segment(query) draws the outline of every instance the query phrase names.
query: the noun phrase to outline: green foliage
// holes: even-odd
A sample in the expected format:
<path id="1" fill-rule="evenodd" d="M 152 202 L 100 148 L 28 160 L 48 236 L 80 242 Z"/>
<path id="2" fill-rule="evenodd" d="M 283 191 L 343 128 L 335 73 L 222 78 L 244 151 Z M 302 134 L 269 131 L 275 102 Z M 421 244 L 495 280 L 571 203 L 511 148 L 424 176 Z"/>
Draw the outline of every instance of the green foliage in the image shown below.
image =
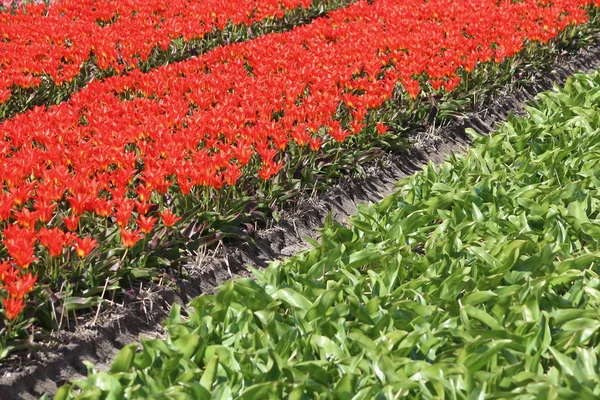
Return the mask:
<path id="1" fill-rule="evenodd" d="M 216 295 L 202 295 L 191 302 L 186 318 L 176 306 L 165 323 L 168 339 L 144 339 L 137 354 L 129 345 L 117 357 L 110 372 L 89 371 L 89 377 L 62 388 L 56 398 L 108 399 L 309 398 L 313 399 L 422 398 L 597 398 L 600 394 L 598 358 L 600 338 L 600 278 L 599 274 L 600 192 L 600 74 L 570 77 L 565 88 L 539 95 L 527 118 L 512 118 L 490 137 L 480 137 L 466 156 L 455 156 L 437 168 L 432 165 L 399 183 L 397 192 L 376 205 L 362 207 L 349 228 L 330 223 L 324 228 L 321 245 L 255 273 L 256 279 L 238 279 L 224 284 Z"/>

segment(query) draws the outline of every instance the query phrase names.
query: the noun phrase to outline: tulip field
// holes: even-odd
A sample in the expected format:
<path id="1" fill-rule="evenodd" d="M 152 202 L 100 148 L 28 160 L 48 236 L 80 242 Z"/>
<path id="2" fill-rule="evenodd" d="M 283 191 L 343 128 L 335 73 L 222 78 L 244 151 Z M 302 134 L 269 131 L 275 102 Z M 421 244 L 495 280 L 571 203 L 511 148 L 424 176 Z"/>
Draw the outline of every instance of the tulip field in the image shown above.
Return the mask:
<path id="1" fill-rule="evenodd" d="M 167 7 L 164 2 L 138 1 L 121 2 L 111 1 L 79 1 L 61 0 L 59 4 L 48 6 L 43 1 L 36 1 L 26 7 L 27 12 L 11 16 L 6 15 L 0 20 L 4 39 L 1 43 L 4 61 L 0 68 L 0 117 L 5 118 L 38 105 L 58 103 L 68 98 L 71 93 L 83 87 L 92 80 L 120 74 L 133 69 L 145 70 L 195 56 L 217 46 L 244 40 L 265 33 L 281 30 L 304 23 L 335 8 L 348 4 L 349 0 L 277 0 L 228 2 L 223 0 L 170 2 Z M 21 57 L 24 50 L 31 53 L 33 57 Z"/>
<path id="2" fill-rule="evenodd" d="M 253 233 L 272 225 L 300 199 L 316 195 L 342 180 L 360 177 L 364 166 L 386 154 L 401 154 L 415 144 L 415 133 L 456 120 L 505 87 L 526 85 L 562 57 L 597 43 L 600 26 L 596 0 L 357 0 L 178 0 L 167 2 L 128 0 L 0 2 L 0 299 L 0 374 L 6 374 L 62 344 L 61 335 L 95 323 L 144 289 L 188 283 L 190 255 L 219 250 L 220 246 L 253 242 Z M 107 372 L 88 365 L 88 377 L 59 387 L 54 399 L 355 398 L 562 398 L 568 396 L 600 397 L 597 381 L 597 251 L 599 236 L 596 207 L 599 74 L 570 77 L 565 87 L 539 95 L 522 119 L 513 117 L 488 137 L 477 137 L 471 150 L 401 181 L 393 195 L 360 210 L 347 226 L 328 223 L 316 248 L 253 272 L 253 278 L 234 279 L 183 306 L 171 303 L 164 336 L 124 346 Z"/>
<path id="3" fill-rule="evenodd" d="M 479 137 L 467 155 L 454 157 L 437 168 L 432 165 L 398 183 L 398 191 L 378 204 L 362 208 L 347 227 L 335 223 L 325 227 L 320 245 L 255 273 L 255 279 L 236 279 L 222 286 L 217 295 L 203 295 L 193 300 L 185 318 L 177 305 L 165 323 L 167 339 L 147 339 L 123 348 L 108 371 L 89 370 L 89 377 L 61 388 L 54 399 L 165 398 L 205 399 L 216 398 L 291 398 L 356 399 L 435 398 L 597 398 L 600 394 L 598 363 L 600 281 L 598 273 L 600 228 L 597 147 L 600 143 L 600 73 L 570 78 L 565 88 L 540 95 L 526 118 L 512 118 L 489 137 Z"/>

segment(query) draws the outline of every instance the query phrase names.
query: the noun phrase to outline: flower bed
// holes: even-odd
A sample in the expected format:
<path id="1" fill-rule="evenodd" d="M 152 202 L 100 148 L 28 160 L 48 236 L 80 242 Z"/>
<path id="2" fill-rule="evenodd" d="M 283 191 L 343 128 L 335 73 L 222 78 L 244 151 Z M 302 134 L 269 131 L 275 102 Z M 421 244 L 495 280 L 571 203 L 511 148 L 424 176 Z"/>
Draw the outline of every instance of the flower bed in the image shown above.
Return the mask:
<path id="1" fill-rule="evenodd" d="M 50 1 L 38 0 L 0 0 L 0 12 L 3 12 L 15 10 L 20 10 L 26 5 L 31 3 L 36 4 L 46 3 L 50 3 Z"/>
<path id="2" fill-rule="evenodd" d="M 277 0 L 260 1 L 252 0 L 235 1 L 213 0 L 206 1 L 184 0 L 166 2 L 129 0 L 125 2 L 87 0 L 83 1 L 64 0 L 57 4 L 36 3 L 23 6 L 25 11 L 0 14 L 0 50 L 3 56 L 0 60 L 0 117 L 9 117 L 34 105 L 57 103 L 92 80 L 121 73 L 136 68 L 144 70 L 194 56 L 218 45 L 243 40 L 254 35 L 285 29 L 315 17 L 333 8 L 346 5 L 347 1 Z"/>
<path id="3" fill-rule="evenodd" d="M 271 183 L 282 180 L 298 181 L 311 171 L 296 163 L 326 149 L 342 149 L 337 144 L 362 132 L 385 134 L 388 126 L 368 115 L 391 98 L 399 81 L 408 92 L 402 103 L 410 111 L 421 93 L 443 93 L 468 87 L 460 78 L 484 61 L 500 62 L 522 50 L 527 40 L 546 42 L 568 27 L 586 21 L 584 2 L 562 0 L 549 6 L 533 2 L 481 2 L 438 0 L 425 3 L 390 0 L 379 0 L 372 3 L 359 2 L 291 32 L 269 35 L 249 42 L 222 47 L 196 59 L 159 68 L 146 74 L 137 70 L 90 85 L 66 102 L 46 110 L 38 108 L 0 124 L 5 140 L 0 143 L 0 172 L 5 190 L 0 199 L 0 215 L 2 219 L 5 293 L 8 331 L 21 333 L 31 320 L 17 317 L 36 276 L 38 287 L 30 316 L 49 329 L 62 326 L 70 311 L 96 306 L 105 294 L 134 279 L 147 277 L 162 265 L 169 265 L 173 258 L 168 242 L 174 240 L 171 229 L 179 219 L 218 214 L 233 200 L 250 204 L 255 194 L 269 192 Z M 183 230 L 188 239 L 207 228 L 207 220 L 196 219 Z"/>
<path id="4" fill-rule="evenodd" d="M 47 6 L 43 4 L 25 6 L 26 12 L 2 15 L 0 30 L 3 41 L 1 45 L 3 57 L 0 103 L 6 100 L 10 94 L 9 88 L 13 85 L 24 87 L 38 86 L 44 73 L 60 85 L 63 81 L 70 81 L 79 75 L 81 67 L 93 53 L 94 60 L 100 69 L 111 69 L 122 71 L 148 59 L 153 49 L 157 46 L 166 50 L 174 38 L 181 38 L 186 41 L 201 37 L 215 29 L 223 30 L 229 22 L 234 25 L 249 24 L 263 19 L 283 16 L 285 11 L 298 7 L 310 7 L 310 0 L 246 0 L 233 2 L 221 0 L 199 1 L 140 1 L 132 0 L 121 2 L 89 0 L 85 1 L 61 0 L 58 4 Z"/>

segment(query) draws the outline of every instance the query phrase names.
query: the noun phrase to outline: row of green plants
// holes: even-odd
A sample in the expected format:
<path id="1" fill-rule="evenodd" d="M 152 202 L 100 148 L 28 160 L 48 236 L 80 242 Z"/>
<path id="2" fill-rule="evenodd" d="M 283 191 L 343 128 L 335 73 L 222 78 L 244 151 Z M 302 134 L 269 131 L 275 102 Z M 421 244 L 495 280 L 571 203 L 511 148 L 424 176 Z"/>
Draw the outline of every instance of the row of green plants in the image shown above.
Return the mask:
<path id="1" fill-rule="evenodd" d="M 271 33 L 287 31 L 297 26 L 309 23 L 313 20 L 326 14 L 331 11 L 349 5 L 353 0 L 320 0 L 311 2 L 309 7 L 299 7 L 286 11 L 283 17 L 269 17 L 248 25 L 244 24 L 236 25 L 229 21 L 224 29 L 215 29 L 202 37 L 188 40 L 178 37 L 172 39 L 166 50 L 157 45 L 146 60 L 138 59 L 134 67 L 120 71 L 110 68 L 103 69 L 97 64 L 94 54 L 90 54 L 90 59 L 81 65 L 80 73 L 75 79 L 58 84 L 48 75 L 41 75 L 41 84 L 29 87 L 14 85 L 11 89 L 12 94 L 8 100 L 0 105 L 0 121 L 24 112 L 37 106 L 49 106 L 61 103 L 69 99 L 72 94 L 80 90 L 93 81 L 101 80 L 115 75 L 126 74 L 128 70 L 137 69 L 147 72 L 158 67 L 190 59 L 221 46 L 245 41 Z"/>
<path id="2" fill-rule="evenodd" d="M 528 117 L 512 117 L 490 136 L 480 137 L 471 130 L 476 145 L 465 155 L 455 155 L 439 166 L 429 164 L 424 170 L 399 182 L 395 193 L 378 204 L 362 207 L 347 227 L 328 221 L 315 248 L 253 273 L 255 279 L 235 279 L 222 286 L 216 295 L 201 295 L 184 310 L 175 304 L 165 325 L 167 339 L 143 339 L 141 344 L 128 344 L 117 355 L 109 371 L 98 371 L 88 363 L 88 377 L 61 387 L 53 399 L 249 399 L 282 398 L 304 399 L 489 398 L 552 399 L 565 398 L 592 399 L 600 397 L 598 350 L 600 322 L 600 157 L 600 72 L 588 75 L 578 74 L 568 79 L 565 87 L 540 94 L 528 108 Z"/>
<path id="3" fill-rule="evenodd" d="M 361 176 L 363 164 L 390 151 L 395 151 L 410 146 L 409 132 L 426 124 L 437 108 L 435 124 L 440 124 L 471 108 L 483 98 L 508 85 L 528 84 L 514 73 L 518 70 L 525 75 L 548 68 L 559 55 L 593 43 L 598 30 L 597 9 L 590 9 L 590 23 L 565 32 L 546 46 L 531 43 L 515 57 L 507 59 L 500 64 L 480 64 L 467 75 L 466 71 L 459 87 L 451 93 L 433 89 L 424 83 L 427 77 L 421 77 L 424 88 L 416 99 L 408 99 L 402 86 L 398 85 L 393 98 L 378 110 L 369 111 L 366 121 L 366 127 L 360 135 L 352 135 L 347 141 L 327 143 L 318 153 L 303 154 L 302 149 L 291 146 L 284 159 L 285 166 L 273 180 L 256 182 L 252 177 L 242 177 L 235 186 L 219 191 L 205 189 L 197 195 L 216 206 L 206 209 L 206 201 L 196 202 L 188 196 L 172 204 L 181 218 L 175 227 L 165 226 L 146 239 L 138 241 L 130 247 L 94 249 L 85 259 L 85 266 L 78 274 L 63 268 L 50 258 L 47 265 L 58 274 L 52 285 L 39 285 L 28 304 L 29 311 L 21 318 L 1 328 L 1 356 L 25 354 L 22 350 L 37 349 L 38 343 L 51 339 L 51 331 L 74 328 L 81 318 L 91 318 L 125 296 L 125 290 L 152 281 L 164 283 L 187 274 L 182 264 L 189 255 L 222 241 L 242 241 L 251 240 L 249 224 L 262 227 L 277 217 L 284 204 L 291 204 L 304 193 L 314 193 L 331 186 L 343 176 Z M 103 244 L 118 241 L 119 230 L 116 226 L 111 229 L 99 225 L 86 232 Z M 93 218 L 84 216 L 80 223 L 88 227 L 95 227 Z M 388 129 L 385 135 L 380 135 L 378 129 L 383 120 Z M 339 119 L 348 118 L 343 108 L 339 108 Z"/>

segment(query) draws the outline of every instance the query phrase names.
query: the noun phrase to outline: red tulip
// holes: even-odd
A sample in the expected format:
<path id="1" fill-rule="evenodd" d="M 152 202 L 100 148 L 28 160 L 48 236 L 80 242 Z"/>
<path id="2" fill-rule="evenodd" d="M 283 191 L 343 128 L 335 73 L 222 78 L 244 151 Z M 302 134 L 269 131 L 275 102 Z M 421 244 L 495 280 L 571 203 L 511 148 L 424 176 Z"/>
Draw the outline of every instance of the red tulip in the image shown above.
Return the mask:
<path id="1" fill-rule="evenodd" d="M 120 229 L 121 237 L 121 241 L 123 246 L 127 248 L 130 248 L 134 246 L 141 238 L 140 231 L 138 230 L 133 231 L 122 228 Z"/>
<path id="2" fill-rule="evenodd" d="M 25 306 L 22 299 L 8 298 L 9 299 L 4 298 L 6 299 L 2 299 L 5 307 L 6 315 L 8 320 L 14 320 L 18 316 Z"/>
<path id="3" fill-rule="evenodd" d="M 141 215 L 136 221 L 136 222 L 140 228 L 141 231 L 145 234 L 146 234 L 150 233 L 153 229 L 155 224 L 158 219 L 155 217 L 147 217 L 143 215 Z"/>
<path id="4" fill-rule="evenodd" d="M 160 213 L 159 214 L 163 223 L 165 227 L 172 227 L 177 221 L 181 220 L 181 218 L 172 213 L 172 211 L 168 209 L 167 209 Z"/>
<path id="5" fill-rule="evenodd" d="M 75 236 L 73 246 L 75 249 L 77 256 L 82 259 L 88 256 L 91 251 L 99 245 L 96 240 L 90 237 L 80 238 Z"/>

